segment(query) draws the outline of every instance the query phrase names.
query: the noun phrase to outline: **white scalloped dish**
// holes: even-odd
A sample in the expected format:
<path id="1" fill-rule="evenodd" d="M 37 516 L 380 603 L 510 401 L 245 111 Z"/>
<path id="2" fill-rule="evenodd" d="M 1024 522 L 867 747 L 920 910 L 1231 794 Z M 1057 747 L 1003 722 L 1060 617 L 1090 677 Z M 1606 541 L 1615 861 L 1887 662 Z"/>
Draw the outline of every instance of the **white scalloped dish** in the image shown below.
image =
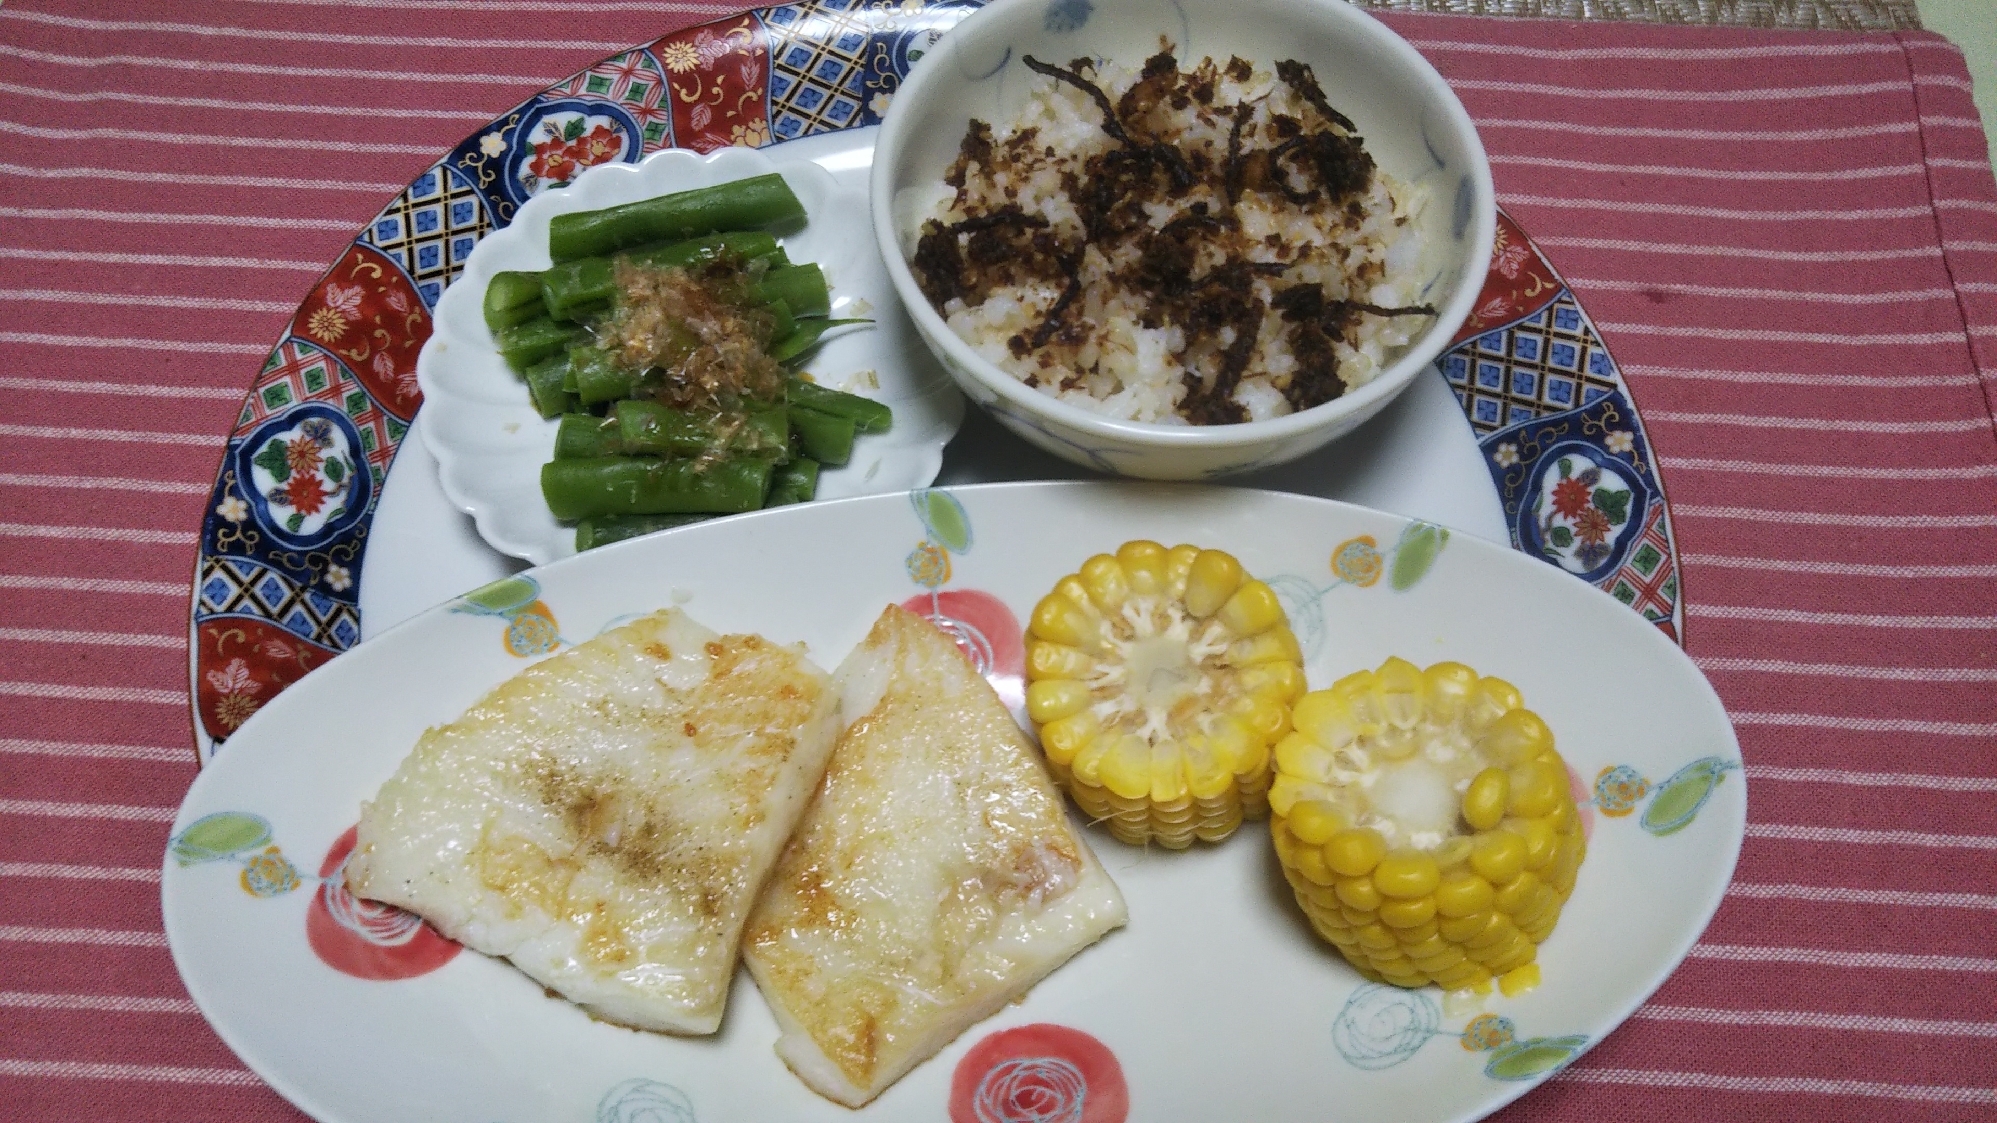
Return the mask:
<path id="1" fill-rule="evenodd" d="M 551 456 L 557 422 L 542 419 L 530 404 L 526 386 L 504 363 L 481 311 L 484 290 L 496 272 L 548 268 L 547 232 L 553 215 L 595 209 L 774 172 L 781 173 L 806 207 L 808 223 L 780 239 L 792 261 L 819 263 L 832 286 L 834 317 L 873 317 L 874 325 L 841 330 L 819 347 L 803 368 L 818 383 L 881 400 L 895 411 L 891 430 L 859 439 L 850 464 L 822 471 L 817 495 L 821 500 L 903 490 L 931 483 L 941 465 L 942 451 L 962 420 L 963 400 L 909 327 L 875 246 L 864 185 L 865 168 L 851 185 L 807 158 L 725 148 L 705 157 L 682 149 L 659 152 L 639 163 L 591 167 L 567 187 L 542 193 L 524 204 L 510 225 L 478 242 L 460 278 L 445 290 L 435 309 L 435 331 L 420 353 L 416 370 L 425 401 L 417 428 L 438 462 L 441 487 L 454 505 L 472 516 L 481 539 L 503 553 L 540 565 L 574 553 L 573 528 L 555 520 L 541 496 L 538 473 Z"/>

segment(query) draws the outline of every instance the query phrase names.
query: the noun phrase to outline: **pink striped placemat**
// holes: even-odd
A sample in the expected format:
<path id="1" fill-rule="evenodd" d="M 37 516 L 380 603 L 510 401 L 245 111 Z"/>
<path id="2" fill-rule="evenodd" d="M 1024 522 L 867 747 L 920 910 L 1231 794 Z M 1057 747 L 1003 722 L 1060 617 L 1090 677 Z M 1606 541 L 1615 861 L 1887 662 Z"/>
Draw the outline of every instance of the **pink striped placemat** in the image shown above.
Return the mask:
<path id="1" fill-rule="evenodd" d="M 1977 1119 L 1997 1106 L 1997 530 L 1997 195 L 1959 52 L 1932 34 L 1763 33 L 1437 17 L 1390 17 L 1454 83 L 1483 129 L 1503 202 L 1568 278 L 1618 360 L 1658 450 L 1682 552 L 1687 644 L 1734 714 L 1754 792 L 1748 841 L 1729 900 L 1687 964 L 1630 1023 L 1504 1116 L 1578 1121 L 1676 1118 Z M 107 20 L 63 0 L 0 7 L 0 259 L 0 760 L 0 1114 L 13 1121 L 298 1119 L 215 1039 L 180 989 L 160 935 L 156 874 L 171 814 L 194 769 L 186 698 L 188 589 L 203 501 L 247 382 L 309 284 L 389 197 L 467 132 L 595 58 L 729 9 L 695 4 L 408 0 L 229 0 L 197 7 L 136 0 Z"/>

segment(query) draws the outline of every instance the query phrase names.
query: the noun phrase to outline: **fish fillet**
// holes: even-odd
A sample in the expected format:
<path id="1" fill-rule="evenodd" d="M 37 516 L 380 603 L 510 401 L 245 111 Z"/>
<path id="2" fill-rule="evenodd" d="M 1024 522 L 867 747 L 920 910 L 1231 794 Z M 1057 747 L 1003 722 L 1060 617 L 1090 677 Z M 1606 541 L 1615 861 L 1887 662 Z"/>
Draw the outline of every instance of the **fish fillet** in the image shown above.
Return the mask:
<path id="1" fill-rule="evenodd" d="M 507 958 L 528 976 L 607 1021 L 666 1032 L 711 1034 L 720 1024 L 746 914 L 823 773 L 837 730 L 837 698 L 826 675 L 797 652 L 752 635 L 718 636 L 676 610 L 665 610 L 611 631 L 516 674 L 448 725 L 431 728 L 363 812 L 345 878 L 352 893 L 417 912 L 447 936 L 485 954 Z"/>
<path id="2" fill-rule="evenodd" d="M 1128 918 L 1122 895 L 1074 829 L 1037 753 L 992 690 L 947 637 L 918 616 L 891 605 L 834 674 L 844 728 L 816 797 L 749 919 L 744 956 L 782 1030 L 777 1053 L 815 1092 L 856 1108 Z"/>

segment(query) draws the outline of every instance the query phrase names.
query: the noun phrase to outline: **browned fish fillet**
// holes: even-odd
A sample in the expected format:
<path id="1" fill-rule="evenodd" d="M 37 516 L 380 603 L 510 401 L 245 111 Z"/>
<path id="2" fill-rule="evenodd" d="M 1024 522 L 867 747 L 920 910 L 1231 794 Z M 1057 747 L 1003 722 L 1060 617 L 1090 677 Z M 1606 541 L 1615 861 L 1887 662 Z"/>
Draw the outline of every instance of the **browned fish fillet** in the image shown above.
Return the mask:
<path id="1" fill-rule="evenodd" d="M 454 722 L 428 731 L 373 802 L 364 805 L 346 883 L 356 895 L 409 909 L 473 950 L 507 958 L 531 978 L 606 1020 L 652 1030 L 707 1034 L 719 1027 L 748 909 L 821 776 L 836 730 L 836 698 L 824 673 L 796 652 L 751 635 L 718 636 L 675 609 L 625 625 L 533 666 L 503 683 Z"/>
<path id="2" fill-rule="evenodd" d="M 809 1086 L 836 1102 L 858 1107 L 1127 919 L 1123 898 L 1072 825 L 1036 751 L 994 693 L 947 637 L 924 620 L 891 605 L 835 674 L 845 726 L 816 797 L 760 898 L 745 933 L 744 957 L 783 1031 L 776 1051 Z"/>

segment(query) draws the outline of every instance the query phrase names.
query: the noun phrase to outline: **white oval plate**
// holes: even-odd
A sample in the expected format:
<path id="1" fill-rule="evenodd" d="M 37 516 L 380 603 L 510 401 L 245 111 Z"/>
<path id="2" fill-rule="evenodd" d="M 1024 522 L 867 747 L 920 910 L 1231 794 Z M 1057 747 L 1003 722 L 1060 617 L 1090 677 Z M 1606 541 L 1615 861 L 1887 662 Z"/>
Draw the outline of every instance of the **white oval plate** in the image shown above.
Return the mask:
<path id="1" fill-rule="evenodd" d="M 161 876 L 165 926 L 174 958 L 196 1003 L 245 1062 L 299 1107 L 328 1123 L 577 1123 L 648 1118 L 670 1123 L 1055 1120 L 1122 1123 L 1114 1084 L 1128 1088 L 1128 1118 L 1312 1123 L 1336 1118 L 1438 1123 L 1476 1118 L 1508 1102 L 1609 1033 L 1675 969 L 1720 903 L 1744 832 L 1746 796 L 1734 734 L 1717 698 L 1680 649 L 1608 595 L 1500 545 L 1364 508 L 1279 493 L 1179 485 L 1040 483 L 979 486 L 789 507 L 621 544 L 503 580 L 430 611 L 314 671 L 249 720 L 188 791 Z M 1016 627 L 1044 592 L 1089 555 L 1139 537 L 1228 548 L 1286 599 L 1314 687 L 1397 654 L 1423 664 L 1454 659 L 1513 681 L 1549 723 L 1584 788 L 1608 772 L 1588 805 L 1592 845 L 1560 927 L 1540 951 L 1546 983 L 1518 999 L 1492 998 L 1483 1013 L 1444 1010 L 1438 992 L 1369 987 L 1308 929 L 1274 863 L 1265 828 L 1251 825 L 1224 844 L 1179 854 L 1125 848 L 1094 828 L 1088 837 L 1129 899 L 1131 921 L 855 1114 L 815 1097 L 774 1056 L 777 1026 L 743 972 L 718 1036 L 685 1040 L 598 1024 L 500 962 L 466 952 L 436 966 L 432 945 L 378 916 L 368 939 L 341 909 L 327 854 L 426 727 L 450 720 L 548 644 L 571 645 L 635 614 L 678 603 L 709 627 L 804 642 L 821 666 L 835 666 L 887 602 L 934 605 L 991 640 L 1001 694 L 1018 698 Z M 1020 1092 L 978 1116 L 969 1097 L 1037 1071 L 1041 1096 Z M 996 1032 L 1045 1022 L 1068 1028 L 1000 1038 Z M 1022 1039 L 1037 1061 L 999 1064 Z M 428 969 L 398 982 L 353 977 Z"/>
<path id="2" fill-rule="evenodd" d="M 436 305 L 434 332 L 419 354 L 416 373 L 424 398 L 421 435 L 438 462 L 441 487 L 455 507 L 473 516 L 480 537 L 502 553 L 541 564 L 574 554 L 573 529 L 554 520 L 540 493 L 539 470 L 551 457 L 557 423 L 538 416 L 523 384 L 501 358 L 481 311 L 485 289 L 496 272 L 548 268 L 548 225 L 555 214 L 591 210 L 773 172 L 781 173 L 806 207 L 807 225 L 779 239 L 794 262 L 818 262 L 832 284 L 834 317 L 872 317 L 875 325 L 840 330 L 803 367 L 818 383 L 885 401 L 895 412 L 891 430 L 859 439 L 851 463 L 822 472 L 818 494 L 821 500 L 904 490 L 933 481 L 945 446 L 963 418 L 963 400 L 907 323 L 874 242 L 865 191 L 843 185 L 816 163 L 780 147 L 768 152 L 727 147 L 705 156 L 681 149 L 658 152 L 636 164 L 611 164 L 588 168 L 567 187 L 538 194 L 521 207 L 511 224 L 477 243 L 460 278 L 446 289 Z"/>

